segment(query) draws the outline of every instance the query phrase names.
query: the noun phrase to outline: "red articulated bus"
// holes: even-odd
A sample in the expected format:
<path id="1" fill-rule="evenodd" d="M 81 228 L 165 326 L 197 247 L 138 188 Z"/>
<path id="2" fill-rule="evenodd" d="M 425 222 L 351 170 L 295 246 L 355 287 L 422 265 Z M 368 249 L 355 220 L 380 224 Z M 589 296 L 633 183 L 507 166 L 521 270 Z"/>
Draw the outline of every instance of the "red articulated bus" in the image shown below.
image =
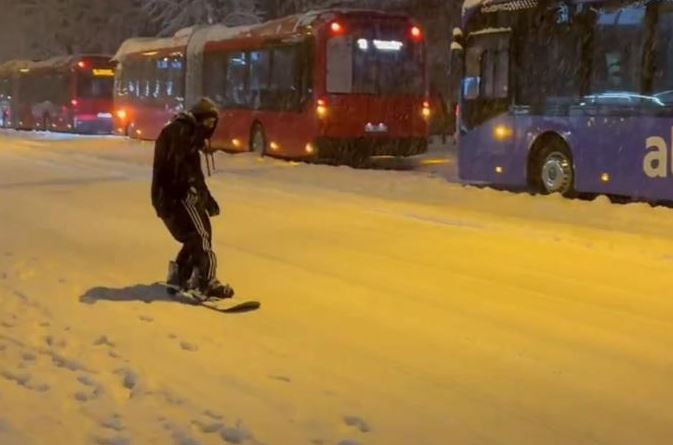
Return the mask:
<path id="1" fill-rule="evenodd" d="M 83 133 L 109 134 L 113 132 L 112 120 L 114 73 L 115 65 L 110 56 L 94 55 L 58 57 L 43 61 L 10 61 L 0 66 L 0 122 L 2 127 L 26 130 L 41 130 Z"/>
<path id="2" fill-rule="evenodd" d="M 427 95 L 424 31 L 407 16 L 373 11 L 351 10 L 328 10 L 293 16 L 253 26 L 232 28 L 219 25 L 182 30 L 173 37 L 165 39 L 132 39 L 124 43 L 115 58 L 119 62 L 115 90 L 116 128 L 121 133 L 144 139 L 154 139 L 174 114 L 204 94 L 217 102 L 220 108 L 221 123 L 213 139 L 214 147 L 233 152 L 249 151 L 290 159 L 356 161 L 375 155 L 410 156 L 426 151 L 430 106 Z"/>

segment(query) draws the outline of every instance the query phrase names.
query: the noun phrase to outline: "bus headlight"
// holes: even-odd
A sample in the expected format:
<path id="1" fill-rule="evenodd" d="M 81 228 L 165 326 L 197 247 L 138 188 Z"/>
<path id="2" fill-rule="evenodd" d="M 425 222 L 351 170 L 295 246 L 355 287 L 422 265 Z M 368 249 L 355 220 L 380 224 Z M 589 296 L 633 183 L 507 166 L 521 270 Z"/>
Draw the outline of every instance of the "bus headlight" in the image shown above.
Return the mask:
<path id="1" fill-rule="evenodd" d="M 503 141 L 508 139 L 512 137 L 513 135 L 513 130 L 510 128 L 504 125 L 499 125 L 494 128 L 494 138 L 499 141 Z"/>

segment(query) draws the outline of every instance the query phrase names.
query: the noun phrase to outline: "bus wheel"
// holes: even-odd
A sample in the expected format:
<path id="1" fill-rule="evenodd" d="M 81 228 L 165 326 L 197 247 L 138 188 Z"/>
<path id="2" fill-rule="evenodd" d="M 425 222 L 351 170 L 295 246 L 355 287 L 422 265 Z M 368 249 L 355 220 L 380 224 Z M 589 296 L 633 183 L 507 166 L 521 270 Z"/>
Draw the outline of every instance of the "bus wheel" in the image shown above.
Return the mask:
<path id="1" fill-rule="evenodd" d="M 250 151 L 254 153 L 259 154 L 259 156 L 264 156 L 267 154 L 268 144 L 266 136 L 264 129 L 262 125 L 258 123 L 253 126 L 251 133 L 250 146 Z"/>
<path id="2" fill-rule="evenodd" d="M 548 139 L 543 147 L 535 154 L 535 159 L 533 173 L 534 177 L 532 178 L 538 192 L 545 194 L 550 194 L 559 193 L 567 197 L 572 197 L 577 196 L 574 187 L 575 177 L 572 156 L 568 148 L 565 143 L 555 139 Z"/>

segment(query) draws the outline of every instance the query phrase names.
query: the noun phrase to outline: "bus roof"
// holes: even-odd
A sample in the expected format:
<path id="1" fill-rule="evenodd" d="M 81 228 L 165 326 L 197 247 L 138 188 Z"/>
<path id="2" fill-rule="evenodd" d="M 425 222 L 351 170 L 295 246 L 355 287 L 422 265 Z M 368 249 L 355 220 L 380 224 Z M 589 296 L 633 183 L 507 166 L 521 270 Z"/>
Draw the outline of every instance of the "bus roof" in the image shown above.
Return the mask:
<path id="1" fill-rule="evenodd" d="M 13 72 L 22 69 L 28 69 L 53 68 L 66 68 L 71 66 L 84 59 L 98 58 L 110 61 L 111 59 L 110 55 L 94 54 L 83 54 L 79 55 L 58 56 L 43 60 L 38 61 L 28 60 L 21 60 L 17 59 L 8 61 L 0 65 L 0 72 Z"/>
<path id="2" fill-rule="evenodd" d="M 295 34 L 299 32 L 304 28 L 328 21 L 340 16 L 358 15 L 405 18 L 406 15 L 375 10 L 342 8 L 336 9 L 317 10 L 276 19 L 259 24 L 231 27 L 221 24 L 185 28 L 176 32 L 174 36 L 161 38 L 131 38 L 123 42 L 113 59 L 119 61 L 130 55 L 163 50 L 183 50 L 189 45 L 191 40 L 195 38 L 204 43 L 221 41 L 236 38 L 261 38 Z"/>

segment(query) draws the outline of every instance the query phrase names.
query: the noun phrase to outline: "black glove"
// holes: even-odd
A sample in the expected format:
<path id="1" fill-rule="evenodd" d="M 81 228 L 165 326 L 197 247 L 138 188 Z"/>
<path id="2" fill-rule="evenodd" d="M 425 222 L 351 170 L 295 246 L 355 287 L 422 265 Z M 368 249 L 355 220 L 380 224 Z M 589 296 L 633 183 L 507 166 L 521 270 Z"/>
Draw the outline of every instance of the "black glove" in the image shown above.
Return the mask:
<path id="1" fill-rule="evenodd" d="M 218 204 L 215 199 L 211 196 L 209 196 L 206 208 L 207 212 L 209 216 L 214 217 L 220 215 L 220 208 Z"/>

